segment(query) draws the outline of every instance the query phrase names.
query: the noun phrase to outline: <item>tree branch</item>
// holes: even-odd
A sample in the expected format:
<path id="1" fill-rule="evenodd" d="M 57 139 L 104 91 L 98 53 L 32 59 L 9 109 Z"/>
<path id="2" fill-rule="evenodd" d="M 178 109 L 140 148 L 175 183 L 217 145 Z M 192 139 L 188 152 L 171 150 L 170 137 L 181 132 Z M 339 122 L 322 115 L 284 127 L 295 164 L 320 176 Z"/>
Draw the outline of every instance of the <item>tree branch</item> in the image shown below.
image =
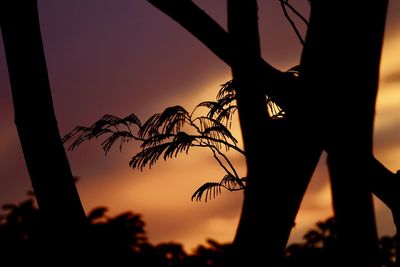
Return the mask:
<path id="1" fill-rule="evenodd" d="M 219 150 L 220 149 L 215 148 L 218 154 L 222 156 L 228 164 L 233 172 L 235 177 L 240 180 L 240 178 L 236 170 L 231 162 L 228 157 Z"/>
<path id="2" fill-rule="evenodd" d="M 400 266 L 400 245 L 399 247 L 400 236 L 399 232 L 400 226 L 400 197 L 399 193 L 400 187 L 400 170 L 396 174 L 387 169 L 383 164 L 373 157 L 366 163 L 367 169 L 364 171 L 367 175 L 367 182 L 370 189 L 372 193 L 376 196 L 390 209 L 392 213 L 393 221 L 396 227 L 396 266 Z"/>
<path id="3" fill-rule="evenodd" d="M 396 174 L 387 169 L 383 164 L 376 159 L 377 158 L 372 157 L 366 164 L 367 168 L 364 172 L 367 176 L 367 182 L 371 192 L 375 194 L 378 198 L 394 212 L 400 212 L 400 197 L 399 193 L 400 187 L 400 177 L 399 173 Z"/>
<path id="4" fill-rule="evenodd" d="M 282 3 L 292 11 L 307 27 L 308 25 L 309 24 L 307 19 L 298 11 L 287 1 L 289 0 L 278 0 Z"/>
<path id="5" fill-rule="evenodd" d="M 210 137 L 202 135 L 189 135 L 192 137 L 202 139 L 208 140 L 213 142 L 217 142 L 222 144 L 242 154 L 242 155 L 246 156 L 245 151 L 244 151 L 237 146 L 223 140 Z"/>
<path id="6" fill-rule="evenodd" d="M 151 4 L 179 24 L 200 41 L 218 57 L 228 65 L 232 67 L 234 56 L 231 39 L 228 33 L 214 20 L 210 16 L 191 1 L 187 0 L 146 0 Z M 258 70 L 257 72 L 260 77 L 258 77 L 264 86 L 261 90 L 270 97 L 279 105 L 286 110 L 290 92 L 293 86 L 293 76 L 287 73 L 278 70 L 259 57 L 257 66 Z M 259 87 L 252 90 L 260 89 Z"/>
<path id="7" fill-rule="evenodd" d="M 282 10 L 284 15 L 290 24 L 295 33 L 299 40 L 302 45 L 304 46 L 304 40 L 300 33 L 300 32 L 297 27 L 295 23 L 289 15 L 286 8 L 288 5 L 292 10 L 296 10 L 290 5 L 289 5 L 287 1 L 281 0 L 280 1 Z M 302 15 L 301 18 L 303 18 Z"/>

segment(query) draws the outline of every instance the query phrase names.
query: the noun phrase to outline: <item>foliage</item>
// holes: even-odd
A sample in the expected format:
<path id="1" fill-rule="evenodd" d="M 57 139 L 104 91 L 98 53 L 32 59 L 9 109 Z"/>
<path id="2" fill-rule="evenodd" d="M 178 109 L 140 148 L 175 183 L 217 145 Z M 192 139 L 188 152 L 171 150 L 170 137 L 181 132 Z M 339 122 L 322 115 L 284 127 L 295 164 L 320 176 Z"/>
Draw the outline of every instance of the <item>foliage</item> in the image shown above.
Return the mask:
<path id="1" fill-rule="evenodd" d="M 144 222 L 141 215 L 133 212 L 125 212 L 112 216 L 108 216 L 108 209 L 104 207 L 97 207 L 88 213 L 89 223 L 88 232 L 91 242 L 87 250 L 89 255 L 94 258 L 90 261 L 93 265 L 109 263 L 113 266 L 129 266 L 180 267 L 186 266 L 195 267 L 222 267 L 226 265 L 233 252 L 233 247 L 231 243 L 222 244 L 214 240 L 208 239 L 205 245 L 200 245 L 191 253 L 187 253 L 181 244 L 172 242 L 153 245 L 148 241 Z M 0 252 L 2 256 L 2 263 L 7 263 L 11 266 L 18 266 L 22 264 L 29 264 L 40 263 L 40 242 L 42 228 L 40 218 L 40 214 L 32 198 L 17 204 L 7 204 L 2 206 L 3 213 L 0 218 Z M 336 239 L 335 221 L 332 217 L 317 223 L 315 228 L 309 230 L 304 236 L 304 242 L 289 245 L 286 250 L 283 267 L 322 266 L 337 266 L 335 261 L 337 248 Z M 381 262 L 383 267 L 394 267 L 395 247 L 395 238 L 386 236 L 380 239 Z"/>
<path id="2" fill-rule="evenodd" d="M 245 153 L 240 147 L 237 140 L 230 131 L 232 124 L 232 118 L 237 110 L 235 84 L 233 80 L 222 84 L 215 101 L 204 101 L 197 105 L 191 113 L 179 105 L 166 108 L 163 112 L 154 114 L 143 123 L 134 113 L 122 118 L 108 114 L 104 116 L 89 127 L 79 126 L 75 128 L 63 138 L 63 142 L 70 142 L 69 150 L 73 150 L 85 141 L 105 137 L 101 145 L 106 155 L 114 145 L 118 143 L 120 151 L 124 144 L 132 141 L 141 142 L 140 149 L 130 160 L 129 165 L 134 169 L 142 170 L 147 167 L 151 168 L 155 163 L 161 159 L 165 160 L 176 157 L 182 153 L 188 154 L 191 148 L 204 148 L 209 150 L 215 160 L 223 170 L 225 174 L 220 182 L 208 182 L 197 189 L 192 196 L 192 200 L 201 201 L 204 195 L 205 201 L 216 197 L 224 189 L 233 191 L 245 189 L 247 181 L 246 177 L 240 177 L 228 156 L 227 152 L 232 150 L 245 157 Z M 266 108 L 272 120 L 284 118 L 284 111 L 266 96 Z M 298 72 L 295 67 L 287 71 L 294 74 Z"/>
<path id="3" fill-rule="evenodd" d="M 225 152 L 232 150 L 244 156 L 244 151 L 239 147 L 237 139 L 233 136 L 230 130 L 234 114 L 237 109 L 235 98 L 234 82 L 230 81 L 222 85 L 215 101 L 202 102 L 190 113 L 181 106 L 168 107 L 162 112 L 153 115 L 143 123 L 135 114 L 122 118 L 108 114 L 104 116 L 89 127 L 79 126 L 74 129 L 63 138 L 64 142 L 71 141 L 69 149 L 73 150 L 85 141 L 102 137 L 106 137 L 101 144 L 104 151 L 108 153 L 113 145 L 118 143 L 120 150 L 125 143 L 136 141 L 141 143 L 140 150 L 132 158 L 129 163 L 132 168 L 142 170 L 146 167 L 150 168 L 160 159 L 165 160 L 176 157 L 182 153 L 188 153 L 191 148 L 204 148 L 208 149 L 225 173 L 220 182 L 207 183 L 202 186 L 193 194 L 192 199 L 200 201 L 205 193 L 206 200 L 216 196 L 221 193 L 222 188 L 232 191 L 245 189 L 246 179 L 240 176 Z"/>
<path id="4" fill-rule="evenodd" d="M 303 237 L 304 241 L 305 242 L 292 244 L 288 246 L 285 252 L 284 267 L 303 267 L 301 266 L 318 267 L 322 266 L 331 267 L 337 266 L 340 264 L 335 260 L 339 259 L 337 252 L 339 248 L 337 242 L 336 224 L 335 219 L 332 217 L 316 223 L 316 227 L 309 230 Z M 395 236 L 392 237 L 384 236 L 379 239 L 379 247 L 381 266 L 384 267 L 395 267 L 395 262 L 396 240 Z"/>
<path id="5" fill-rule="evenodd" d="M 221 267 L 225 258 L 225 251 L 229 244 L 224 245 L 212 240 L 208 240 L 206 245 L 200 245 L 191 255 L 187 254 L 181 244 L 172 242 L 153 245 L 148 242 L 145 224 L 141 215 L 130 211 L 112 216 L 108 216 L 106 207 L 97 207 L 88 213 L 89 225 L 86 231 L 90 241 L 86 249 L 90 259 L 91 264 L 110 264 L 110 266 L 152 266 L 156 267 L 207 266 Z M 46 251 L 41 243 L 43 236 L 43 227 L 39 211 L 32 198 L 17 204 L 6 204 L 2 206 L 3 213 L 0 217 L 0 244 L 1 264 L 10 264 L 6 266 L 35 265 L 41 263 L 44 257 L 50 256 L 42 253 Z M 56 235 L 62 233 L 51 233 Z"/>

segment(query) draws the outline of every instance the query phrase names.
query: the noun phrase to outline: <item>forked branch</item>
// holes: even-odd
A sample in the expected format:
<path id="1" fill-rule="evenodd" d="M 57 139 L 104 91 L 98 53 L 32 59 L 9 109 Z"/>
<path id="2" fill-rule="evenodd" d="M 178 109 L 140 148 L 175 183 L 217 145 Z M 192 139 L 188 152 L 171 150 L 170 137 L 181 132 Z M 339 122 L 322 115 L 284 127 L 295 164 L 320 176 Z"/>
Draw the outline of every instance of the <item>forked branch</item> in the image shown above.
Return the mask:
<path id="1" fill-rule="evenodd" d="M 233 47 L 233 43 L 230 36 L 217 22 L 190 0 L 146 0 L 183 27 L 213 52 L 214 54 L 232 68 L 235 56 Z M 296 85 L 296 77 L 285 72 L 280 71 L 269 64 L 259 56 L 257 66 L 258 70 L 256 74 L 258 79 L 262 85 L 262 88 L 251 88 L 254 90 L 261 90 L 270 97 L 280 106 L 285 110 L 290 102 L 291 93 Z"/>

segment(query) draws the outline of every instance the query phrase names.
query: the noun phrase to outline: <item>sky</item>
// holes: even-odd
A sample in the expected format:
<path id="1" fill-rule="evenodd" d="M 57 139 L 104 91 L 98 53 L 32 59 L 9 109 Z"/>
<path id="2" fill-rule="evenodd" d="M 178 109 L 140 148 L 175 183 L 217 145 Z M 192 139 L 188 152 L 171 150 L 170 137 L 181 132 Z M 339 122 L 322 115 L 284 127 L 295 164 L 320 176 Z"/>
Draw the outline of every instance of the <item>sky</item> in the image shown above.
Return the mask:
<path id="1" fill-rule="evenodd" d="M 42 34 L 56 114 L 61 133 L 65 134 L 78 125 L 89 125 L 105 114 L 124 116 L 134 112 L 143 120 L 169 106 L 180 104 L 190 111 L 198 102 L 214 99 L 220 85 L 231 79 L 230 69 L 197 40 L 165 15 L 143 0 L 38 0 Z M 232 241 L 240 214 L 242 192 L 223 192 L 221 196 L 209 202 L 192 202 L 190 198 L 194 191 L 206 181 L 219 181 L 224 173 L 207 151 L 193 151 L 176 159 L 160 162 L 150 170 L 146 169 L 142 172 L 130 169 L 128 162 L 137 149 L 135 145 L 125 146 L 121 153 L 116 148 L 105 157 L 98 141 L 85 143 L 68 155 L 73 173 L 81 178 L 77 185 L 86 212 L 97 206 L 108 206 L 110 215 L 129 210 L 142 214 L 150 240 L 155 243 L 173 241 L 183 243 L 188 250 L 210 238 L 223 242 Z M 391 171 L 399 169 L 400 147 L 400 35 L 400 15 L 394 11 L 400 9 L 400 2 L 390 1 L 381 69 L 380 89 L 378 94 L 374 135 L 374 153 Z M 1 40 L 0 52 L 0 204 L 24 200 L 31 187 L 14 123 L 12 102 L 4 51 Z M 282 14 L 278 1 L 259 1 L 261 41 L 264 59 L 283 71 L 299 63 L 301 45 Z M 308 189 L 292 232 L 291 241 L 297 241 L 316 222 L 332 215 L 329 184 L 323 155 Z M 225 1 L 197 0 L 195 2 L 225 27 L 226 23 Z M 376 200 L 376 213 L 380 234 L 392 234 L 394 230 L 388 210 Z M 246 165 L 240 156 L 232 154 L 232 159 L 244 177 Z M 308 0 L 291 0 L 304 15 L 308 13 Z M 240 137 L 239 126 L 234 126 L 233 133 Z"/>

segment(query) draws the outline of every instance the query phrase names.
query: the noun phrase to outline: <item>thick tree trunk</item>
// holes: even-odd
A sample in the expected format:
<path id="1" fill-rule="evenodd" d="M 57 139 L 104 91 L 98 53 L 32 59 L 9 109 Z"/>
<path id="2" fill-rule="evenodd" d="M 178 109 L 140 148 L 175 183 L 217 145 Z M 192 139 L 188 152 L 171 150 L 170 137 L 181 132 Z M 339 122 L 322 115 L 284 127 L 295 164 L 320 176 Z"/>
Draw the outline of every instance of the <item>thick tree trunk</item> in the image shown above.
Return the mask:
<path id="1" fill-rule="evenodd" d="M 29 173 L 40 211 L 45 223 L 49 235 L 57 238 L 68 237 L 81 225 L 86 223 L 86 218 L 74 181 L 63 145 L 61 141 L 53 106 L 42 42 L 36 0 L 3 0 L 0 5 L 0 22 L 7 60 L 15 113 L 15 121 Z"/>
<path id="2" fill-rule="evenodd" d="M 233 45 L 234 60 L 231 65 L 234 80 L 237 87 L 237 98 L 239 115 L 246 154 L 248 173 L 248 185 L 246 189 L 242 212 L 234 243 L 237 251 L 235 262 L 247 266 L 279 266 L 287 241 L 303 196 L 321 152 L 321 148 L 311 136 L 308 129 L 296 123 L 296 115 L 283 120 L 271 120 L 267 113 L 265 91 L 261 88 L 263 84 L 262 80 L 269 77 L 263 77 L 258 67 L 260 55 L 258 32 L 257 8 L 256 1 L 246 1 L 230 0 L 228 4 L 228 29 Z"/>
<path id="3" fill-rule="evenodd" d="M 354 160 L 344 159 L 342 156 L 339 161 L 335 162 L 333 157 L 328 156 L 328 163 L 331 182 L 332 197 L 338 236 L 338 247 L 341 249 L 338 252 L 340 256 L 338 264 L 342 265 L 346 264 L 368 266 L 379 267 L 378 240 L 372 199 L 366 183 L 357 180 L 365 177 L 360 168 L 356 168 Z"/>
<path id="4" fill-rule="evenodd" d="M 304 77 L 308 86 L 314 88 L 315 100 L 313 106 L 317 123 L 321 129 L 326 149 L 329 155 L 329 163 L 332 185 L 333 201 L 338 229 L 338 234 L 342 255 L 341 259 L 345 265 L 378 266 L 377 251 L 377 237 L 374 214 L 370 190 L 366 179 L 365 164 L 368 158 L 372 158 L 372 139 L 375 104 L 378 83 L 380 55 L 384 29 L 387 1 L 376 0 L 362 3 L 350 2 L 319 1 L 315 0 L 312 4 L 310 23 L 303 55 L 305 59 L 304 70 Z"/>

